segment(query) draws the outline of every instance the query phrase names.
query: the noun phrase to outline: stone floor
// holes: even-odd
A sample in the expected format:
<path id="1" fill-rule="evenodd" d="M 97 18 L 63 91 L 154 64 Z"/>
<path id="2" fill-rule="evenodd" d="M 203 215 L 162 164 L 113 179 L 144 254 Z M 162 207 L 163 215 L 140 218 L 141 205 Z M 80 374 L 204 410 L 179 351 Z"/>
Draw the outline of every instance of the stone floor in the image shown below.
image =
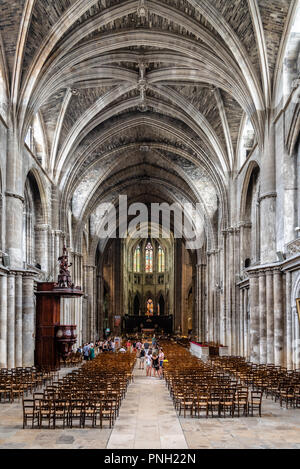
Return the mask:
<path id="1" fill-rule="evenodd" d="M 130 385 L 125 399 L 122 404 L 119 417 L 112 431 L 107 425 L 102 430 L 89 428 L 83 429 L 78 428 L 49 430 L 45 429 L 39 430 L 22 429 L 22 409 L 21 404 L 0 404 L 0 449 L 105 449 L 215 449 L 219 448 L 234 449 L 254 449 L 258 448 L 275 449 L 300 449 L 300 409 L 283 409 L 269 399 L 263 402 L 263 418 L 254 417 L 230 419 L 207 418 L 195 419 L 178 417 L 175 411 L 164 381 L 145 377 L 145 372 L 135 369 L 135 382 Z"/>
<path id="2" fill-rule="evenodd" d="M 116 422 L 107 446 L 107 449 L 188 449 L 187 443 L 178 418 L 175 411 L 164 381 L 153 377 L 146 377 L 144 371 L 135 370 L 135 381 L 128 391 L 126 398 L 120 410 L 120 419 Z"/>

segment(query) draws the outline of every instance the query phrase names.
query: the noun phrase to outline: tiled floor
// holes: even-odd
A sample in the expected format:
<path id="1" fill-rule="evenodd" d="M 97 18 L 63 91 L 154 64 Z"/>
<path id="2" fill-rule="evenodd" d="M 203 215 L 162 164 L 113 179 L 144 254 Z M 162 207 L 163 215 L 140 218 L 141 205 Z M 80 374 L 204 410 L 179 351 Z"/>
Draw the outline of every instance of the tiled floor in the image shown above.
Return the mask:
<path id="1" fill-rule="evenodd" d="M 186 449 L 226 448 L 231 449 L 280 448 L 287 449 L 291 448 L 300 449 L 300 409 L 283 409 L 269 399 L 263 401 L 263 415 L 261 419 L 257 417 L 240 418 L 230 419 L 207 418 L 196 419 L 177 417 L 172 402 L 164 382 L 155 378 L 146 378 L 143 371 L 135 370 L 135 383 L 130 385 L 125 399 L 122 404 L 119 417 L 112 431 L 106 426 L 103 430 L 90 428 L 82 429 L 76 428 L 72 429 L 38 430 L 22 429 L 22 411 L 21 404 L 0 404 L 0 449 L 16 449 L 20 448 L 33 449 L 65 449 L 86 448 L 99 449 L 103 448 L 114 449 Z"/>

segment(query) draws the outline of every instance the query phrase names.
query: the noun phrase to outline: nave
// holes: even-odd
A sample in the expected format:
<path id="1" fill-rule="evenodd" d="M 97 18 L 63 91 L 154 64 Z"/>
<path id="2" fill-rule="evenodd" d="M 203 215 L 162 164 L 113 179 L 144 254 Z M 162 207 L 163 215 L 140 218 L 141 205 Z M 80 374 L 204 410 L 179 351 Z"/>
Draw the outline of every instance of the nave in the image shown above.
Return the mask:
<path id="1" fill-rule="evenodd" d="M 102 430 L 98 424 L 94 429 L 89 421 L 85 428 L 80 428 L 78 423 L 72 428 L 63 429 L 60 422 L 55 428 L 48 429 L 45 424 L 42 429 L 22 428 L 22 402 L 7 403 L 2 400 L 0 407 L 0 449 L 145 449 L 280 449 L 299 449 L 299 440 L 300 420 L 299 409 L 282 406 L 270 398 L 262 398 L 262 418 L 255 412 L 253 417 L 240 415 L 233 418 L 229 415 L 219 417 L 215 413 L 207 419 L 204 412 L 198 419 L 195 414 L 192 419 L 188 410 L 185 416 L 183 410 L 179 416 L 179 408 L 175 409 L 174 404 L 176 399 L 172 400 L 167 380 L 154 377 L 146 377 L 146 370 L 140 370 L 137 361 L 133 373 L 133 378 L 128 387 L 126 395 L 121 404 L 120 411 L 113 428 L 109 428 L 109 421 L 104 421 Z M 193 365 L 197 363 L 203 370 L 207 365 L 191 356 L 184 349 L 180 352 L 177 345 L 167 347 L 169 359 L 174 354 L 180 357 L 181 353 L 188 357 L 186 361 Z M 62 368 L 59 373 L 60 380 L 77 371 L 78 368 Z M 179 359 L 178 371 L 182 372 L 182 363 Z M 166 366 L 165 378 L 169 375 Z"/>

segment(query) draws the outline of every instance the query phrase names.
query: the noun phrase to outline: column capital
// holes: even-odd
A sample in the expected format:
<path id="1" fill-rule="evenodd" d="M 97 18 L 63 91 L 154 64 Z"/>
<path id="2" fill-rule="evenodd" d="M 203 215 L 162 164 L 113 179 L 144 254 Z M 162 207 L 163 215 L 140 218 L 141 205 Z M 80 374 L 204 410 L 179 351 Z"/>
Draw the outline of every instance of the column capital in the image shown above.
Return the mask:
<path id="1" fill-rule="evenodd" d="M 251 271 L 253 272 L 249 271 L 247 272 L 250 280 L 253 279 L 258 279 L 260 275 L 260 271 L 256 270 L 257 271 Z"/>
<path id="2" fill-rule="evenodd" d="M 5 192 L 6 197 L 15 198 L 19 200 L 20 200 L 23 204 L 25 200 L 24 197 L 18 194 L 12 193 L 8 191 Z"/>
<path id="3" fill-rule="evenodd" d="M 34 226 L 35 231 L 42 232 L 48 231 L 50 227 L 49 226 L 48 224 L 38 224 Z"/>
<path id="4" fill-rule="evenodd" d="M 277 192 L 270 192 L 266 193 L 260 196 L 258 200 L 260 204 L 263 200 L 270 198 L 277 198 Z"/>
<path id="5" fill-rule="evenodd" d="M 259 270 L 258 271 L 259 278 L 265 277 L 266 275 L 266 271 L 263 269 Z"/>
<path id="6" fill-rule="evenodd" d="M 74 251 L 73 254 L 75 256 L 82 258 L 83 256 L 84 255 L 78 252 Z"/>
<path id="7" fill-rule="evenodd" d="M 224 235 L 229 234 L 238 234 L 240 232 L 240 228 L 241 224 L 238 224 L 238 225 L 230 227 L 227 228 L 222 230 L 222 234 Z"/>
<path id="8" fill-rule="evenodd" d="M 252 224 L 251 222 L 247 222 L 241 221 L 238 226 L 240 227 L 238 228 L 252 228 Z"/>

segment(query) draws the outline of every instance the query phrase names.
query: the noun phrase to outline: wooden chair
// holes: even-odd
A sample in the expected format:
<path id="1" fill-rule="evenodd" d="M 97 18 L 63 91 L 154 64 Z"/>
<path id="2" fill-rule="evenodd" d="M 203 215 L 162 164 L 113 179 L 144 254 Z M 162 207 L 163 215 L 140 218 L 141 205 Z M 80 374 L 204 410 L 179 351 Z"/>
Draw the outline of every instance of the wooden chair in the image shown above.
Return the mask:
<path id="1" fill-rule="evenodd" d="M 217 412 L 217 416 L 220 417 L 220 405 L 221 397 L 219 392 L 213 392 L 215 391 L 211 392 L 208 401 L 208 407 L 212 417 L 214 417 L 214 413 L 215 411 Z"/>
<path id="2" fill-rule="evenodd" d="M 243 416 L 248 416 L 248 391 L 238 390 L 236 394 L 235 403 L 235 409 L 236 409 L 238 413 L 238 417 L 240 417 L 240 410 L 244 411 L 243 412 Z"/>
<path id="3" fill-rule="evenodd" d="M 102 400 L 101 403 L 99 415 L 100 419 L 100 428 L 102 428 L 104 419 L 109 421 L 109 428 L 113 428 L 112 427 L 114 423 L 114 411 L 111 400 Z"/>
<path id="4" fill-rule="evenodd" d="M 24 389 L 22 384 L 20 383 L 15 383 L 17 384 L 13 384 L 11 388 L 11 402 L 13 402 L 15 401 L 15 397 L 17 397 L 19 403 L 20 402 L 21 396 L 23 400 L 24 397 Z"/>
<path id="5" fill-rule="evenodd" d="M 85 405 L 83 412 L 82 419 L 82 425 L 84 429 L 87 421 L 91 421 L 92 427 L 96 427 L 97 412 L 99 412 L 99 407 L 97 406 L 97 402 L 92 400 L 89 400 Z"/>
<path id="6" fill-rule="evenodd" d="M 251 413 L 252 416 L 254 416 L 254 411 L 257 410 L 258 410 L 260 418 L 262 414 L 262 398 L 263 392 L 251 391 L 250 399 L 248 405 L 248 413 Z"/>
<path id="7" fill-rule="evenodd" d="M 51 428 L 51 420 L 54 427 L 54 408 L 53 401 L 50 399 L 43 399 L 39 401 L 39 427 L 41 430 L 43 423 L 45 419 L 48 423 L 48 428 Z"/>
<path id="8" fill-rule="evenodd" d="M 184 415 L 184 418 L 186 418 L 186 413 L 188 412 L 192 417 L 192 413 L 194 404 L 194 395 L 191 393 L 186 393 L 188 394 L 184 394 L 182 399 L 180 400 L 179 407 L 179 416 L 181 416 L 181 412 L 183 408 Z"/>
<path id="9" fill-rule="evenodd" d="M 234 415 L 235 401 L 235 392 L 231 390 L 223 392 L 223 393 L 220 400 L 220 416 L 223 411 L 223 415 L 225 419 L 226 416 L 226 412 L 229 411 L 230 415 L 233 419 Z"/>
<path id="10" fill-rule="evenodd" d="M 73 423 L 77 420 L 79 424 L 80 429 L 81 428 L 83 424 L 83 418 L 85 402 L 83 399 L 71 399 L 69 402 L 69 422 L 70 428 L 73 428 Z"/>
<path id="11" fill-rule="evenodd" d="M 209 402 L 208 404 L 209 399 L 209 395 L 208 394 L 200 393 L 202 394 L 197 394 L 196 398 L 194 399 L 192 411 L 192 418 L 194 414 L 200 418 L 201 414 L 201 411 L 205 411 L 206 418 L 208 418 L 209 410 Z"/>
<path id="12" fill-rule="evenodd" d="M 11 384 L 10 384 L 4 380 L 1 384 L 0 382 L 0 402 L 2 401 L 2 397 L 6 402 L 7 398 L 9 402 L 13 402 L 12 401 Z"/>
<path id="13" fill-rule="evenodd" d="M 280 405 L 282 408 L 284 401 L 286 405 L 287 410 L 289 406 L 289 403 L 294 409 L 295 405 L 295 394 L 294 387 L 288 387 L 286 388 L 281 390 L 280 393 Z"/>
<path id="14" fill-rule="evenodd" d="M 36 403 L 34 399 L 23 399 L 23 429 L 27 428 L 28 422 L 29 421 L 31 421 L 31 428 L 34 428 L 35 421 L 39 426 L 39 410 L 36 406 Z"/>
<path id="15" fill-rule="evenodd" d="M 61 421 L 63 426 L 63 430 L 64 429 L 67 423 L 68 426 L 69 414 L 69 408 L 68 401 L 65 399 L 55 399 L 53 402 L 53 428 L 57 428 L 56 427 L 57 422 Z"/>

